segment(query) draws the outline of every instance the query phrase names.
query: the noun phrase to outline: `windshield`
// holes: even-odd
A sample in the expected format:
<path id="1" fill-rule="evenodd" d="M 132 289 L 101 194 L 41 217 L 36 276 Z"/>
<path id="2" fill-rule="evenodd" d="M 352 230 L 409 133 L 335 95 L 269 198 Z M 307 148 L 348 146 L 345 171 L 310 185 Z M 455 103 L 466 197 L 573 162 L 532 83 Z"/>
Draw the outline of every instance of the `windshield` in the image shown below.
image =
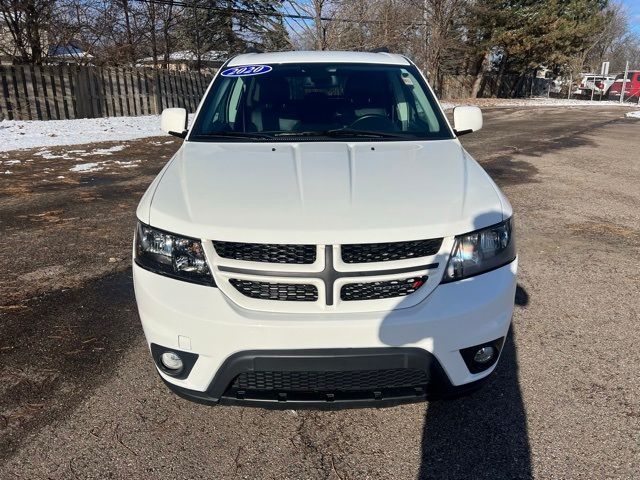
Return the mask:
<path id="1" fill-rule="evenodd" d="M 620 74 L 616 76 L 615 80 L 623 80 L 624 78 L 624 74 Z M 632 80 L 633 72 L 628 72 L 627 75 L 627 80 Z"/>
<path id="2" fill-rule="evenodd" d="M 432 95 L 415 67 L 371 64 L 314 64 L 257 65 L 227 68 L 216 78 L 195 121 L 189 140 L 200 141 L 275 141 L 311 141 L 343 139 L 356 140 L 415 140 L 448 139 L 453 137 Z"/>

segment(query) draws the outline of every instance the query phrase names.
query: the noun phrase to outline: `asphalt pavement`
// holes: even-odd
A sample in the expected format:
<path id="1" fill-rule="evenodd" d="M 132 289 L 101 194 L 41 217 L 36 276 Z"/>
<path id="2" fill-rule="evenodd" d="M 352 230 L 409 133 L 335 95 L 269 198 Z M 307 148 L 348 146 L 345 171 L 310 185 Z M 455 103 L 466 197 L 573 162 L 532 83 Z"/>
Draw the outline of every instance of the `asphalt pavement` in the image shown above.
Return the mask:
<path id="1" fill-rule="evenodd" d="M 484 130 L 461 138 L 466 148 L 484 166 L 507 195 L 515 208 L 520 267 L 513 328 L 501 362 L 490 383 L 469 397 L 389 408 L 336 411 L 273 411 L 236 407 L 205 407 L 171 395 L 155 373 L 138 320 L 133 294 L 129 256 L 137 203 L 144 190 L 179 145 L 179 141 L 163 137 L 134 141 L 0 153 L 0 464 L 0 479 L 147 478 L 435 479 L 596 478 L 640 479 L 640 120 L 626 119 L 621 108 L 537 108 L 486 109 Z"/>

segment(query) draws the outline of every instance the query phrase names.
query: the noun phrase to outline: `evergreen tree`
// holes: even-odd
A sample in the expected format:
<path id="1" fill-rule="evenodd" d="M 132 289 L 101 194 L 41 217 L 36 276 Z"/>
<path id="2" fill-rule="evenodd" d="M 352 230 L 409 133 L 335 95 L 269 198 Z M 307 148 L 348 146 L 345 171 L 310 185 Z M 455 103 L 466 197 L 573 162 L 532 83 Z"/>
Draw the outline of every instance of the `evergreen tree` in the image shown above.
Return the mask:
<path id="1" fill-rule="evenodd" d="M 281 51 L 290 50 L 292 46 L 289 34 L 281 17 L 275 20 L 274 20 L 263 33 L 259 35 L 259 40 L 256 45 L 263 51 Z"/>
<path id="2" fill-rule="evenodd" d="M 473 97 L 478 94 L 485 74 L 497 63 L 499 76 L 506 70 L 522 75 L 543 65 L 549 68 L 562 69 L 567 67 L 575 57 L 590 47 L 589 40 L 594 33 L 604 28 L 605 16 L 603 12 L 609 0 L 478 0 L 470 10 L 469 23 L 469 34 L 470 49 L 477 73 L 474 84 Z"/>
<path id="3" fill-rule="evenodd" d="M 181 44 L 188 50 L 195 54 L 199 70 L 203 53 L 211 50 L 226 51 L 230 55 L 240 53 L 246 49 L 249 44 L 260 46 L 273 50 L 289 48 L 288 35 L 280 17 L 272 14 L 277 13 L 282 4 L 282 0 L 189 0 L 182 13 L 182 20 L 179 25 Z"/>

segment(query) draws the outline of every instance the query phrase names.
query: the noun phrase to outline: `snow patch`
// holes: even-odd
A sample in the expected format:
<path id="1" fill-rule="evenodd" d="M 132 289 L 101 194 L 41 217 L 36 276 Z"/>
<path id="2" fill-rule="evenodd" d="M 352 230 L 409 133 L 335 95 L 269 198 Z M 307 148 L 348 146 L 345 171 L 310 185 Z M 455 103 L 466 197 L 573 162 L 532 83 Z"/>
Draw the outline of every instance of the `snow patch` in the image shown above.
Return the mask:
<path id="1" fill-rule="evenodd" d="M 631 118 L 639 118 L 640 120 L 640 111 L 635 111 L 631 112 L 628 112 L 626 115 L 626 117 Z"/>
<path id="2" fill-rule="evenodd" d="M 130 168 L 137 167 L 140 162 L 139 160 L 125 161 L 116 161 L 112 162 L 123 168 Z"/>
<path id="3" fill-rule="evenodd" d="M 89 162 L 91 163 L 78 164 L 71 168 L 69 170 L 73 172 L 90 172 L 99 171 L 103 169 L 103 167 L 97 162 Z"/>
<path id="4" fill-rule="evenodd" d="M 48 150 L 44 150 L 39 152 L 34 153 L 34 155 L 39 156 L 45 159 L 70 159 L 70 158 L 66 153 L 61 155 L 54 154 Z"/>
<path id="5" fill-rule="evenodd" d="M 2 162 L 6 165 L 13 165 L 20 164 L 21 162 L 21 160 L 9 160 Z"/>
<path id="6" fill-rule="evenodd" d="M 101 149 L 96 149 L 89 152 L 80 154 L 81 156 L 86 157 L 84 156 L 103 155 L 111 155 L 115 152 L 121 151 L 126 148 L 126 145 L 117 145 L 112 147 Z"/>
<path id="7" fill-rule="evenodd" d="M 619 107 L 628 108 L 634 106 L 616 101 L 596 101 L 573 99 L 564 99 L 540 97 L 535 98 L 509 99 L 488 98 L 468 99 L 464 99 L 446 102 L 441 102 L 442 110 L 451 110 L 457 106 L 470 105 L 475 105 L 482 108 L 495 107 L 593 107 Z"/>
<path id="8" fill-rule="evenodd" d="M 0 151 L 7 151 L 19 149 L 100 142 L 109 141 L 123 141 L 141 138 L 166 135 L 160 129 L 160 115 L 151 115 L 150 116 L 128 117 L 110 117 L 91 119 L 57 120 L 39 121 L 4 120 L 0 122 Z"/>

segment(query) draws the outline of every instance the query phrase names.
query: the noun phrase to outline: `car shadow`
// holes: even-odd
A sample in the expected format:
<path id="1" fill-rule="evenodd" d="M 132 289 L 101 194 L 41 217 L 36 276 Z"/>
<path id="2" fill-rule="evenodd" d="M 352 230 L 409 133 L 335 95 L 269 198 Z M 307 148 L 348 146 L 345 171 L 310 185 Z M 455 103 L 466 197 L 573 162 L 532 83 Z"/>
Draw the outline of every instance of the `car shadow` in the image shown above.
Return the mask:
<path id="1" fill-rule="evenodd" d="M 472 479 L 484 478 L 525 479 L 532 478 L 532 471 L 525 409 L 519 384 L 517 354 L 514 327 L 511 326 L 497 367 L 488 383 L 471 395 L 455 399 L 431 401 L 428 405 L 423 428 L 421 446 L 421 459 L 418 479 Z M 529 296 L 526 290 L 518 283 L 515 294 L 515 306 L 524 308 L 529 302 Z"/>
<path id="2" fill-rule="evenodd" d="M 436 400 L 428 404 L 421 442 L 421 460 L 418 479 L 476 479 L 480 478 L 501 479 L 532 479 L 532 472 L 525 410 L 519 385 L 516 349 L 513 328 L 509 332 L 499 363 L 490 381 L 479 390 L 468 396 L 452 400 Z"/>
<path id="3" fill-rule="evenodd" d="M 422 432 L 420 461 L 418 479 L 526 479 L 532 477 L 532 471 L 525 409 L 519 383 L 516 338 L 516 332 L 511 324 L 496 369 L 481 388 L 468 395 L 456 398 L 435 399 L 428 402 Z M 379 333 L 380 340 L 387 345 L 398 347 L 413 346 L 438 334 L 428 325 L 417 321 L 401 329 L 397 328 L 398 315 L 392 313 L 385 318 L 380 326 Z M 513 291 L 515 308 L 525 308 L 529 302 L 529 294 L 521 284 L 517 284 Z M 496 222 L 496 212 L 487 212 L 476 217 L 474 222 L 476 229 Z M 468 291 L 470 302 L 483 302 L 482 293 Z M 447 305 L 434 301 L 433 308 L 446 309 Z M 469 283 L 482 281 L 480 276 L 469 279 Z M 435 258 L 439 263 L 447 258 Z M 432 343 L 438 338 L 431 338 Z"/>

